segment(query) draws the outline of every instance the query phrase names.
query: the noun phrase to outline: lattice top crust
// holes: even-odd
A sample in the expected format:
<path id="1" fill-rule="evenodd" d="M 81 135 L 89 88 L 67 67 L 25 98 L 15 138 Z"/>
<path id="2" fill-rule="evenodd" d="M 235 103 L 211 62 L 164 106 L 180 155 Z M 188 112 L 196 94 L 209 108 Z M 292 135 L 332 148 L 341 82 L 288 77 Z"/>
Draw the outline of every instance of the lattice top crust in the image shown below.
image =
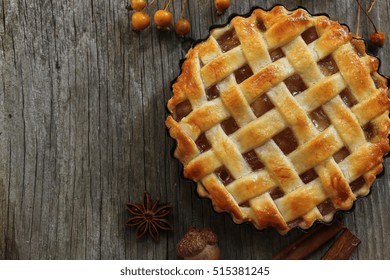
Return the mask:
<path id="1" fill-rule="evenodd" d="M 313 16 L 303 9 L 289 11 L 279 5 L 269 11 L 255 9 L 249 17 L 234 17 L 228 25 L 211 30 L 208 39 L 194 46 L 187 54 L 180 74 L 173 86 L 173 96 L 167 104 L 171 114 L 166 121 L 170 134 L 178 142 L 174 155 L 184 164 L 184 175 L 197 183 L 199 195 L 212 199 L 215 210 L 231 212 L 235 222 L 251 221 L 257 228 L 275 227 L 282 235 L 294 227 L 309 228 L 317 220 L 330 222 L 336 210 L 349 210 L 357 197 L 367 195 L 377 174 L 382 171 L 383 156 L 390 150 L 388 138 L 390 126 L 387 80 L 377 72 L 379 64 L 377 58 L 366 55 L 364 41 L 354 39 L 346 26 L 341 25 L 325 16 Z"/>

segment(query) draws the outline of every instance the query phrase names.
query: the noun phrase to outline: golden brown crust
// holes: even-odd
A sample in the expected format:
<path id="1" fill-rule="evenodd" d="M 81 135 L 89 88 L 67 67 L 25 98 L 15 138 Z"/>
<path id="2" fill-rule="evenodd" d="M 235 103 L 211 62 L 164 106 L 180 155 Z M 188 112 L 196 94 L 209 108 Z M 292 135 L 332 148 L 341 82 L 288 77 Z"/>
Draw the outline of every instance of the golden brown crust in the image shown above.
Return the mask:
<path id="1" fill-rule="evenodd" d="M 289 15 L 284 17 L 273 24 L 269 28 L 264 35 L 269 46 L 269 49 L 273 49 L 285 45 L 290 42 L 311 25 L 311 21 L 307 12 L 301 9 L 297 9 Z"/>
<path id="2" fill-rule="evenodd" d="M 168 109 L 172 112 L 178 104 L 186 99 L 194 100 L 201 99 L 201 95 L 203 92 L 203 86 L 201 81 L 198 76 L 194 76 L 193 73 L 196 72 L 199 66 L 196 59 L 197 53 L 195 50 L 190 50 L 186 57 L 187 58 L 184 62 L 182 68 L 182 72 L 175 83 L 173 85 L 173 90 L 174 94 L 172 98 L 168 102 Z"/>
<path id="3" fill-rule="evenodd" d="M 202 184 L 203 184 L 210 195 L 214 205 L 218 211 L 226 211 L 231 213 L 236 219 L 241 220 L 244 218 L 240 210 L 238 205 L 216 177 L 215 175 L 210 175 L 202 180 Z"/>
<path id="4" fill-rule="evenodd" d="M 252 200 L 252 205 L 251 205 L 258 223 L 257 226 L 260 228 L 274 227 L 281 232 L 288 230 L 288 226 L 285 220 L 276 207 L 269 195 L 264 195 Z"/>
<path id="5" fill-rule="evenodd" d="M 182 72 L 173 86 L 173 96 L 168 103 L 168 108 L 174 117 L 169 116 L 166 121 L 170 134 L 177 142 L 175 155 L 184 165 L 184 175 L 198 183 L 198 194 L 212 199 L 215 210 L 230 212 L 236 222 L 250 221 L 258 228 L 274 227 L 281 233 L 285 233 L 298 223 L 300 228 L 308 228 L 317 220 L 331 221 L 335 211 L 350 209 L 357 197 L 367 195 L 375 178 L 383 169 L 383 156 L 390 151 L 388 137 L 390 128 L 387 80 L 377 72 L 379 65 L 378 59 L 366 54 L 364 42 L 353 38 L 347 27 L 324 16 L 312 16 L 301 8 L 290 12 L 280 5 L 269 11 L 257 9 L 248 17 L 234 17 L 228 26 L 212 29 L 208 39 L 194 46 L 188 53 L 182 67 Z M 180 118 L 176 117 L 175 108 L 187 100 L 193 109 Z M 319 205 L 330 201 L 334 208 L 333 212 L 322 215 Z M 285 134 L 290 129 L 288 144 L 279 143 L 276 136 Z M 261 99 L 263 103 L 262 113 L 251 107 L 254 102 Z M 224 36 L 233 38 L 230 45 L 222 46 Z M 297 146 L 288 151 L 289 143 L 296 141 Z M 242 81 L 236 77 L 238 72 L 245 76 Z M 295 80 L 297 87 L 289 85 L 289 80 Z M 232 131 L 226 130 L 225 123 L 230 123 Z M 208 143 L 198 143 L 201 135 Z M 275 51 L 279 57 L 270 56 Z M 335 155 L 343 151 L 343 157 Z M 309 34 L 310 29 L 317 33 Z"/>
<path id="6" fill-rule="evenodd" d="M 174 156 L 179 159 L 185 164 L 191 160 L 198 151 L 193 141 L 181 130 L 179 126 L 170 115 L 166 120 L 166 124 L 169 129 L 170 134 L 172 138 L 176 139 L 177 143 L 176 150 L 175 148 Z"/>

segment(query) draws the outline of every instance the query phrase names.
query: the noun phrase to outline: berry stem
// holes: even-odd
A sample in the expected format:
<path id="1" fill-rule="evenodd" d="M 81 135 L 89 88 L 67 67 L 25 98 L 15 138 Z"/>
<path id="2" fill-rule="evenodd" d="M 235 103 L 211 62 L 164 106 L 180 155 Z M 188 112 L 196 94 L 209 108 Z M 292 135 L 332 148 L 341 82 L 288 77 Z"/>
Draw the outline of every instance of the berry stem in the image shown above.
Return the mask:
<path id="1" fill-rule="evenodd" d="M 361 6 L 360 1 L 361 0 L 357 0 L 358 5 L 360 9 L 364 12 L 373 26 L 376 33 L 378 32 L 378 31 L 373 21 L 367 11 Z"/>
<path id="2" fill-rule="evenodd" d="M 183 0 L 183 3 L 181 13 L 181 18 L 184 18 L 185 8 L 186 8 L 187 0 Z"/>
<path id="3" fill-rule="evenodd" d="M 153 5 L 156 0 L 153 0 L 144 8 L 147 9 Z"/>
<path id="4" fill-rule="evenodd" d="M 360 4 L 360 0 L 356 1 L 358 2 L 358 6 L 357 10 L 358 8 L 357 21 L 356 28 L 355 37 L 359 37 L 359 31 L 361 16 Z"/>
<path id="5" fill-rule="evenodd" d="M 168 8 L 172 0 L 166 1 L 168 0 L 165 0 L 165 5 L 164 10 L 166 11 Z"/>
<path id="6" fill-rule="evenodd" d="M 368 13 L 370 13 L 373 8 L 375 4 L 375 1 L 377 0 L 371 0 L 369 10 L 368 8 Z"/>

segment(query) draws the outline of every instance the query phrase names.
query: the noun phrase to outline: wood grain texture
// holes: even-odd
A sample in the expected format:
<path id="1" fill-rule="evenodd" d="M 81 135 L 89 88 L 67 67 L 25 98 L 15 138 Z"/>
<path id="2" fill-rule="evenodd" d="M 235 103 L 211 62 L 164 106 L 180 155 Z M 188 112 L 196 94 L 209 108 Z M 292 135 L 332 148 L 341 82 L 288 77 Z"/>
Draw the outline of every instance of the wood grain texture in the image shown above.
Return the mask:
<path id="1" fill-rule="evenodd" d="M 268 259 L 302 233 L 294 230 L 283 238 L 271 229 L 259 233 L 249 224 L 235 225 L 228 214 L 215 214 L 209 201 L 196 196 L 194 185 L 181 177 L 181 165 L 170 156 L 174 143 L 168 136 L 164 123 L 167 100 L 171 97 L 170 82 L 180 73 L 179 62 L 190 46 L 192 39 L 178 39 L 172 32 L 166 34 L 151 27 L 140 34 L 131 31 L 129 13 L 125 8 L 127 0 L 62 0 L 0 0 L 0 9 L 0 259 L 176 259 L 175 245 L 191 224 L 197 227 L 211 227 L 219 236 L 219 242 L 223 259 Z M 370 196 L 357 201 L 354 211 L 343 215 L 346 226 L 363 241 L 352 257 L 356 259 L 390 259 L 390 222 L 388 216 L 390 211 L 389 162 L 387 158 L 387 170 L 375 183 Z M 229 13 L 247 13 L 253 5 L 270 8 L 277 3 L 285 4 L 289 8 L 303 6 L 313 13 L 326 13 L 355 29 L 357 5 L 354 0 L 251 1 L 233 0 L 230 9 L 222 16 L 216 16 L 211 0 L 188 1 L 186 15 L 192 23 L 191 38 L 205 38 L 212 24 L 226 23 Z M 134 229 L 126 228 L 125 223 L 129 216 L 125 206 L 126 202 L 139 200 L 146 189 L 154 198 L 160 197 L 162 202 L 170 202 L 176 205 L 170 218 L 174 226 L 174 231 L 162 234 L 159 243 L 144 238 L 136 242 Z M 372 15 L 380 30 L 390 35 L 390 24 L 388 18 L 390 7 L 389 1 L 378 1 Z M 390 71 L 390 44 L 388 39 L 378 55 L 382 59 L 381 72 L 387 75 Z M 362 16 L 361 33 L 366 38 L 372 30 L 367 19 Z M 174 0 L 171 7 L 176 19 L 180 16 L 181 2 Z M 318 260 L 325 251 L 325 247 L 311 257 Z M 158 7 L 162 7 L 163 1 L 158 1 Z"/>

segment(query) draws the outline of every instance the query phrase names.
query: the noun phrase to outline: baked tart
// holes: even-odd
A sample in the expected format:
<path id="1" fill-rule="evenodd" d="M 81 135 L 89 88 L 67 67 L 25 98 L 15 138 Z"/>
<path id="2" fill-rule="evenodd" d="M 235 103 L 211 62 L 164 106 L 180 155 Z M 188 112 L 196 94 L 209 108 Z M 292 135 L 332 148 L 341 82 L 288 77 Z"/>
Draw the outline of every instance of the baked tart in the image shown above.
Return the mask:
<path id="1" fill-rule="evenodd" d="M 336 211 L 350 209 L 357 197 L 367 195 L 377 175 L 383 168 L 383 156 L 389 152 L 388 136 L 390 127 L 387 79 L 378 73 L 379 61 L 366 53 L 364 41 L 353 38 L 347 27 L 322 15 L 315 16 L 302 9 L 290 11 L 281 6 L 277 6 L 270 10 L 254 9 L 248 17 L 236 16 L 225 26 L 212 29 L 208 38 L 192 47 L 188 52 L 182 66 L 182 71 L 172 86 L 173 94 L 167 106 L 171 114 L 165 119 L 170 135 L 177 143 L 174 155 L 184 166 L 184 176 L 196 182 L 199 196 L 211 198 L 215 210 L 229 212 L 236 223 L 250 221 L 259 229 L 272 227 L 282 234 L 296 227 L 307 229 L 316 221 L 331 222 Z"/>

